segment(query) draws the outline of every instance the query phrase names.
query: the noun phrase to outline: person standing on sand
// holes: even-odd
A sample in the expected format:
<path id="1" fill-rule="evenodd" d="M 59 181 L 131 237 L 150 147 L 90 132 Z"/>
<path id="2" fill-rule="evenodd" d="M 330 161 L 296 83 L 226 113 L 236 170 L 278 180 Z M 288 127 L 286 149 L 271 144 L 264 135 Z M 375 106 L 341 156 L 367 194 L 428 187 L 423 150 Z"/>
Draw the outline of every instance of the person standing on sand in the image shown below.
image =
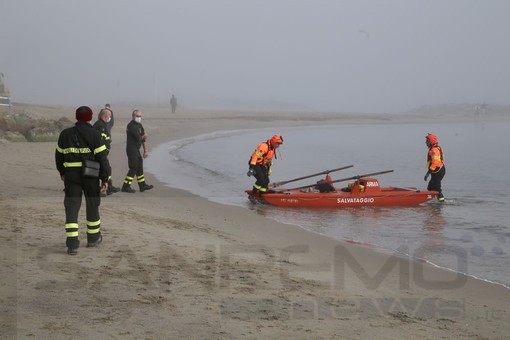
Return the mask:
<path id="1" fill-rule="evenodd" d="M 141 123 L 142 115 L 142 111 L 135 109 L 132 114 L 132 121 L 127 126 L 127 130 L 126 153 L 127 153 L 129 170 L 125 178 L 123 186 L 121 190 L 122 192 L 133 193 L 137 192 L 130 187 L 136 175 L 140 191 L 141 192 L 152 189 L 154 185 L 149 185 L 145 182 L 143 166 L 143 159 L 148 157 L 148 153 L 146 147 L 146 142 L 148 137 Z M 140 154 L 140 147 L 143 147 L 143 155 Z"/>
<path id="2" fill-rule="evenodd" d="M 438 191 L 438 195 L 437 198 L 439 202 L 444 202 L 445 199 L 442 193 L 441 182 L 445 175 L 446 171 L 445 167 L 443 150 L 439 145 L 437 135 L 429 133 L 426 137 L 426 144 L 429 149 L 427 156 L 427 172 L 424 178 L 427 182 L 429 174 L 431 177 L 430 181 L 428 184 L 427 190 L 432 191 Z"/>
<path id="3" fill-rule="evenodd" d="M 86 106 L 81 106 L 76 111 L 76 126 L 65 129 L 60 133 L 57 144 L 55 154 L 56 167 L 65 186 L 65 194 L 64 203 L 66 218 L 65 224 L 67 253 L 75 256 L 79 247 L 78 216 L 82 201 L 82 191 L 85 196 L 86 202 L 87 247 L 95 247 L 102 242 L 102 235 L 100 229 L 101 222 L 99 213 L 100 197 L 100 189 L 107 191 L 110 166 L 107 156 L 107 150 L 100 133 L 90 125 L 93 114 L 92 110 Z M 99 178 L 90 178 L 81 176 L 84 159 L 100 162 L 100 169 Z M 101 187 L 98 181 L 101 180 Z"/>
<path id="4" fill-rule="evenodd" d="M 93 127 L 97 129 L 100 132 L 107 150 L 106 152 L 108 157 L 111 149 L 111 139 L 110 130 L 108 124 L 111 120 L 111 116 L 112 112 L 108 109 L 104 108 L 100 110 L 98 116 L 98 120 L 94 123 Z M 111 172 L 110 168 L 110 174 L 108 180 L 108 190 L 105 192 L 101 191 L 101 197 L 104 197 L 120 191 L 120 188 L 113 186 Z"/>
<path id="5" fill-rule="evenodd" d="M 105 109 L 109 110 L 111 113 L 111 118 L 107 125 L 110 131 L 110 138 L 111 136 L 111 131 L 114 125 L 114 116 L 112 108 L 111 110 L 111 105 L 108 103 L 106 103 L 104 109 Z"/>
<path id="6" fill-rule="evenodd" d="M 247 173 L 247 177 L 254 175 L 257 180 L 253 186 L 252 195 L 256 196 L 267 192 L 269 183 L 270 182 L 269 177 L 271 173 L 272 160 L 276 155 L 276 149 L 283 143 L 283 139 L 281 135 L 274 135 L 273 137 L 265 142 L 260 143 L 256 148 L 249 160 L 249 169 Z"/>
<path id="7" fill-rule="evenodd" d="M 487 105 L 484 101 L 481 105 L 481 112 L 483 116 L 485 116 L 487 112 Z"/>
<path id="8" fill-rule="evenodd" d="M 170 101 L 171 109 L 172 109 L 172 113 L 175 113 L 176 111 L 177 104 L 177 100 L 175 96 L 172 94 Z"/>

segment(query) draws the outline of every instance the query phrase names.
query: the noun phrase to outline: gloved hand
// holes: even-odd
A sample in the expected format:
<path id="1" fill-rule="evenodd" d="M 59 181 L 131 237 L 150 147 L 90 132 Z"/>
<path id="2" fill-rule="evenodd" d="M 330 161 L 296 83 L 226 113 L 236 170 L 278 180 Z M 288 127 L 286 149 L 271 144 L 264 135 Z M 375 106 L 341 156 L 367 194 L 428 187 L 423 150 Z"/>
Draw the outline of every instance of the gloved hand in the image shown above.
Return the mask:
<path id="1" fill-rule="evenodd" d="M 431 173 L 427 171 L 426 175 L 424 177 L 424 181 L 427 181 L 430 174 Z"/>
<path id="2" fill-rule="evenodd" d="M 254 174 L 254 172 L 253 168 L 250 168 L 247 173 L 247 176 L 250 177 Z"/>

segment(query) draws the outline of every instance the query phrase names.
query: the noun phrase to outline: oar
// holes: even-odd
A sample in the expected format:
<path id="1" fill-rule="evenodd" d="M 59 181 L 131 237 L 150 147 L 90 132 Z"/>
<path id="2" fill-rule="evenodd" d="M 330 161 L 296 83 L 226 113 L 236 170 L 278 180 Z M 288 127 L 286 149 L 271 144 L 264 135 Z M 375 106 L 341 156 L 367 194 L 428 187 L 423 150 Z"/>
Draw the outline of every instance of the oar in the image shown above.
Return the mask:
<path id="1" fill-rule="evenodd" d="M 353 167 L 353 165 L 350 165 L 346 166 L 330 170 L 326 170 L 321 172 L 310 175 L 292 179 L 290 180 L 275 182 L 270 185 L 271 188 L 273 188 L 289 183 L 309 178 L 317 176 L 326 174 L 326 175 L 332 172 L 338 171 L 349 168 Z"/>
<path id="2" fill-rule="evenodd" d="M 418 192 L 421 191 L 416 188 L 415 188 L 407 187 L 409 188 L 401 187 L 396 187 L 393 186 L 389 188 L 405 191 L 409 191 Z"/>
<path id="3" fill-rule="evenodd" d="M 383 171 L 372 173 L 360 175 L 350 177 L 336 180 L 329 182 L 331 183 L 335 183 L 343 181 L 352 180 L 356 180 L 365 177 L 373 176 L 383 174 L 389 173 L 395 171 L 393 170 L 385 170 L 387 171 Z M 311 185 L 303 186 L 295 188 L 289 189 L 285 189 L 288 190 L 295 190 L 304 189 L 312 187 L 313 187 L 317 184 L 313 184 Z"/>

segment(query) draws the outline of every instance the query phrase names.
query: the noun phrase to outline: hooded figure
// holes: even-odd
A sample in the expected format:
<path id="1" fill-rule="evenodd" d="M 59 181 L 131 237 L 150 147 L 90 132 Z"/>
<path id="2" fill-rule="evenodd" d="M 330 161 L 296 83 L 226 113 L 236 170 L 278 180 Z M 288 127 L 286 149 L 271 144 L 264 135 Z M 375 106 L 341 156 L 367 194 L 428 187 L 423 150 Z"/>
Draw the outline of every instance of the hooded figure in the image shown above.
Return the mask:
<path id="1" fill-rule="evenodd" d="M 427 159 L 427 172 L 424 178 L 427 182 L 429 174 L 431 177 L 430 181 L 428 184 L 427 190 L 432 191 L 437 191 L 438 193 L 437 197 L 438 201 L 442 202 L 445 200 L 442 193 L 441 182 L 445 175 L 446 171 L 445 167 L 443 150 L 439 145 L 437 135 L 429 133 L 426 137 L 426 144 L 428 148 Z"/>

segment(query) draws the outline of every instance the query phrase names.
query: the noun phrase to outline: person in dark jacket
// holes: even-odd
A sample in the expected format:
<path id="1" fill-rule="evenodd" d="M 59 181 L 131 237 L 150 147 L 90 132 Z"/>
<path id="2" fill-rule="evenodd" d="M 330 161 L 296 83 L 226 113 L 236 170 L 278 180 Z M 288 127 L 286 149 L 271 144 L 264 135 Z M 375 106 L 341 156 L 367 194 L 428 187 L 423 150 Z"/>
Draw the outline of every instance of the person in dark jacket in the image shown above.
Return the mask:
<path id="1" fill-rule="evenodd" d="M 142 113 L 140 110 L 134 110 L 132 114 L 132 119 L 130 123 L 127 126 L 126 154 L 127 152 L 129 170 L 124 180 L 123 186 L 121 190 L 122 192 L 135 193 L 136 191 L 130 187 L 136 175 L 140 191 L 141 192 L 152 189 L 154 185 L 149 185 L 145 182 L 143 166 L 143 159 L 149 156 L 146 147 L 146 142 L 148 137 L 141 123 Z M 143 148 L 143 155 L 139 153 L 142 146 Z"/>
<path id="2" fill-rule="evenodd" d="M 100 226 L 101 222 L 99 213 L 100 197 L 100 189 L 107 190 L 110 167 L 107 157 L 107 149 L 99 132 L 90 125 L 93 114 L 92 110 L 86 106 L 81 106 L 76 111 L 76 122 L 75 126 L 65 129 L 60 133 L 55 152 L 56 167 L 65 186 L 65 194 L 64 203 L 66 218 L 65 224 L 67 253 L 75 256 L 79 247 L 78 216 L 82 201 L 82 192 L 85 196 L 86 204 L 87 243 L 87 247 L 95 247 L 103 241 Z M 99 178 L 82 177 L 82 168 L 84 160 L 94 160 L 100 163 Z"/>
<path id="3" fill-rule="evenodd" d="M 172 113 L 175 113 L 176 111 L 177 104 L 177 100 L 175 96 L 172 94 L 170 101 L 170 102 Z"/>
<path id="4" fill-rule="evenodd" d="M 97 129 L 100 132 L 105 144 L 107 150 L 106 152 L 108 157 L 111 149 L 111 134 L 110 129 L 108 125 L 111 120 L 112 111 L 108 109 L 104 108 L 100 110 L 98 116 L 98 120 L 94 123 L 93 127 Z M 115 187 L 112 182 L 111 169 L 110 170 L 110 175 L 108 179 L 108 190 L 105 192 L 101 191 L 101 197 L 104 197 L 120 191 L 120 188 Z"/>
<path id="5" fill-rule="evenodd" d="M 107 125 L 109 129 L 110 135 L 111 137 L 111 131 L 114 125 L 114 116 L 112 108 L 111 110 L 111 105 L 108 103 L 106 103 L 104 109 L 105 109 L 109 110 L 111 113 L 111 118 Z"/>

